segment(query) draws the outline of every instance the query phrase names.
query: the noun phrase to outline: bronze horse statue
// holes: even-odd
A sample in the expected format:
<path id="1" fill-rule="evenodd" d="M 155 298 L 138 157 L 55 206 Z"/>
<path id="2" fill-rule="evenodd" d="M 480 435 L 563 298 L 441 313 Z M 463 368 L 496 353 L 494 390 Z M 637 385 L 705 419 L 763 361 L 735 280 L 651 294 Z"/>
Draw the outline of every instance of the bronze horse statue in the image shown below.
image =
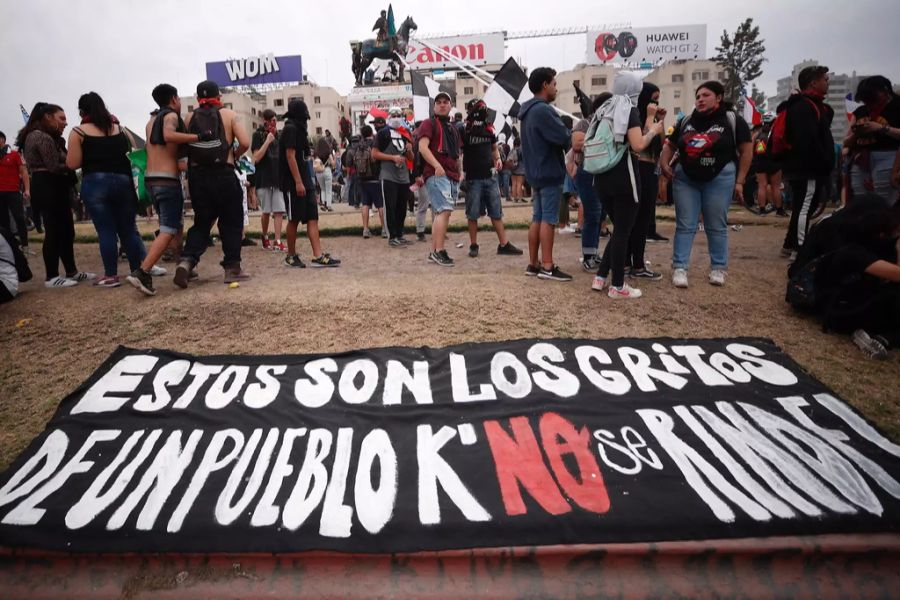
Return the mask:
<path id="1" fill-rule="evenodd" d="M 367 39 L 361 42 L 351 42 L 352 54 L 352 69 L 356 79 L 356 85 L 362 85 L 363 76 L 375 58 L 396 61 L 399 66 L 399 79 L 402 83 L 404 76 L 405 64 L 402 60 L 398 60 L 396 54 L 405 59 L 411 31 L 417 30 L 417 24 L 409 15 L 400 25 L 395 38 L 390 38 L 381 43 L 373 39 Z"/>

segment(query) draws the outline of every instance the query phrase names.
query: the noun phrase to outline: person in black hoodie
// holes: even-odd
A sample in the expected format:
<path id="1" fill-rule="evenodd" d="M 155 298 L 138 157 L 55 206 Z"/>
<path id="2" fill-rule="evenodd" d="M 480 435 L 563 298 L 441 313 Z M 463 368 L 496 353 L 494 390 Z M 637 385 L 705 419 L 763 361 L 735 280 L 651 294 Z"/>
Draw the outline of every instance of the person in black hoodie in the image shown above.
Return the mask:
<path id="1" fill-rule="evenodd" d="M 796 252 L 802 246 L 810 225 L 811 218 L 827 192 L 829 179 L 835 161 L 834 144 L 831 128 L 834 112 L 824 101 L 829 85 L 828 68 L 823 66 L 805 67 L 799 74 L 800 93 L 792 95 L 787 101 L 785 135 L 788 148 L 783 157 L 783 179 L 789 183 L 793 200 L 793 209 L 781 256 L 796 258 Z"/>

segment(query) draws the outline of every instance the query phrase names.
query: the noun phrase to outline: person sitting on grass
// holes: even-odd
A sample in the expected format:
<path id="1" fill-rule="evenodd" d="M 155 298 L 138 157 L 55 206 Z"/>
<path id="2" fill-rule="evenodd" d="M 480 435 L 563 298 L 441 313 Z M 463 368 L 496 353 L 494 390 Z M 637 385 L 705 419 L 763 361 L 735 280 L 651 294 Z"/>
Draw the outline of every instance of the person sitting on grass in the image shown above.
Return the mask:
<path id="1" fill-rule="evenodd" d="M 814 225 L 789 272 L 793 282 L 802 276 L 804 270 L 812 269 L 814 296 L 814 312 L 827 330 L 850 334 L 852 340 L 867 357 L 886 359 L 890 349 L 900 346 L 900 266 L 897 261 L 900 245 L 900 207 L 888 208 L 880 196 L 868 194 Z"/>

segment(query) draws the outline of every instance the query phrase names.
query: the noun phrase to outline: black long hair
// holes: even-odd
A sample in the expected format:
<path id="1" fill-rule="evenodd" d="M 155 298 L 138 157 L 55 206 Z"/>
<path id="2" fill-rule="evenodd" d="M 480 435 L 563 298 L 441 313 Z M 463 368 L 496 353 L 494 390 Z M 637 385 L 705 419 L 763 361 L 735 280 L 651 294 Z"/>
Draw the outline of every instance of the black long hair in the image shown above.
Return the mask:
<path id="1" fill-rule="evenodd" d="M 91 123 L 109 136 L 112 132 L 114 121 L 103 100 L 96 92 L 88 92 L 80 97 L 78 101 L 78 108 L 81 114 L 89 118 Z"/>
<path id="2" fill-rule="evenodd" d="M 54 104 L 42 102 L 37 102 L 32 109 L 28 120 L 24 127 L 18 133 L 14 144 L 20 149 L 24 149 L 25 140 L 30 133 L 36 129 L 40 129 L 43 119 L 46 115 L 55 113 L 63 110 L 61 106 Z"/>
<path id="3" fill-rule="evenodd" d="M 859 82 L 854 100 L 867 104 L 874 104 L 878 92 L 884 92 L 896 99 L 897 95 L 893 90 L 891 82 L 888 78 L 880 75 L 875 75 L 863 79 Z"/>
<path id="4" fill-rule="evenodd" d="M 719 106 L 725 110 L 734 110 L 734 104 L 724 99 L 725 93 L 725 88 L 719 81 L 711 80 L 703 83 L 698 86 L 695 91 L 695 96 L 700 89 L 706 89 L 714 93 L 714 95 L 722 97 Z"/>
<path id="5" fill-rule="evenodd" d="M 650 82 L 644 81 L 642 85 L 642 89 L 639 96 L 637 105 L 642 125 L 646 122 L 647 116 L 647 108 L 651 101 L 653 94 L 660 91 L 658 87 Z"/>

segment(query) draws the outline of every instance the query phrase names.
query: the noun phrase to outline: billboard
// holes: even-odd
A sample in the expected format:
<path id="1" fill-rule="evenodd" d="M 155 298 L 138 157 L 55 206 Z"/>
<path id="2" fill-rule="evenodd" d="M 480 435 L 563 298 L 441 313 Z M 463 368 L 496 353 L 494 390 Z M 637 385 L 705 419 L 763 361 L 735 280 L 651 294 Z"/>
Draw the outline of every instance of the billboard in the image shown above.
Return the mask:
<path id="1" fill-rule="evenodd" d="M 300 55 L 277 57 L 270 53 L 265 55 L 254 56 L 223 61 L 206 63 L 206 72 L 207 78 L 224 87 L 278 83 L 302 82 L 302 60 Z"/>
<path id="2" fill-rule="evenodd" d="M 587 34 L 586 63 L 594 65 L 610 63 L 625 64 L 648 62 L 653 64 L 680 59 L 707 59 L 706 46 L 707 34 L 705 25 L 676 25 L 674 26 L 631 28 L 608 30 L 589 30 Z"/>
<path id="3" fill-rule="evenodd" d="M 483 34 L 435 38 L 424 40 L 429 44 L 437 47 L 443 51 L 477 66 L 492 65 L 499 65 L 505 63 L 505 36 L 503 32 L 496 32 Z M 453 69 L 457 67 L 443 56 L 415 40 L 410 40 L 407 51 L 406 60 L 411 69 Z"/>

